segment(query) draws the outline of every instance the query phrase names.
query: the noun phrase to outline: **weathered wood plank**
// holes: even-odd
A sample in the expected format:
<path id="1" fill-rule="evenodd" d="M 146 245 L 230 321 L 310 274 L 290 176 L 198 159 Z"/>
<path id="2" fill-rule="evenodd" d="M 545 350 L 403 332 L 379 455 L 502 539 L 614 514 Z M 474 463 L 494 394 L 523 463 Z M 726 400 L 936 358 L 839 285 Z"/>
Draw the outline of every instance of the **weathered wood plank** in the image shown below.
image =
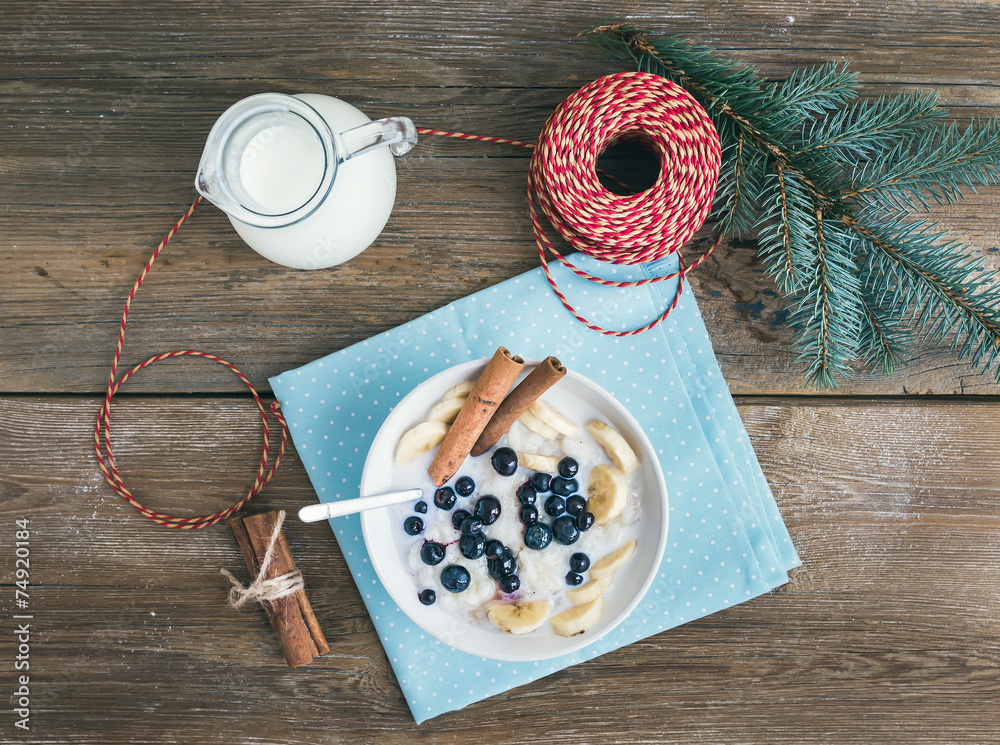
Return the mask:
<path id="1" fill-rule="evenodd" d="M 6 435 L 0 442 L 0 525 L 26 515 L 32 520 L 33 599 L 38 638 L 32 659 L 37 706 L 32 734 L 37 742 L 460 742 L 470 736 L 514 743 L 755 742 L 798 743 L 810 741 L 992 742 L 998 739 L 1000 641 L 994 619 L 1000 614 L 1000 516 L 995 505 L 1000 486 L 993 444 L 1000 436 L 1000 402 L 993 400 L 742 400 L 740 410 L 804 563 L 788 585 L 773 593 L 415 728 L 336 543 L 326 526 L 287 521 L 286 534 L 333 652 L 305 669 L 287 671 L 263 613 L 228 611 L 219 567 L 240 568 L 240 554 L 226 528 L 188 533 L 166 530 L 144 520 L 102 484 L 89 441 L 98 398 L 26 396 L 0 399 Z M 252 402 L 237 398 L 125 398 L 114 409 L 116 457 L 127 482 L 153 507 L 192 514 L 217 509 L 243 493 L 255 468 L 259 436 Z M 293 509 L 313 499 L 304 471 L 292 453 L 257 507 Z M 551 701 L 573 700 L 555 720 Z M 2 581 L 9 587 L 11 566 L 3 561 Z"/>
<path id="2" fill-rule="evenodd" d="M 5 267 L 0 304 L 0 391 L 97 392 L 102 388 L 123 297 L 153 247 L 193 195 L 190 183 L 205 134 L 220 111 L 237 98 L 265 88 L 335 92 L 374 115 L 407 114 L 424 124 L 531 138 L 555 104 L 582 83 L 623 66 L 573 34 L 618 10 L 653 32 L 685 34 L 757 64 L 776 78 L 803 64 L 850 57 L 872 94 L 933 86 L 959 118 L 995 115 L 1000 104 L 1000 5 L 983 2 L 860 6 L 843 0 L 806 4 L 720 2 L 693 6 L 650 3 L 603 6 L 581 1 L 413 6 L 403 3 L 286 2 L 280 11 L 226 2 L 141 5 L 111 2 L 95 7 L 52 0 L 7 3 L 0 29 L 8 54 L 0 67 L 5 149 L 0 163 L 0 255 Z M 400 167 L 399 204 L 385 234 L 372 249 L 340 269 L 308 274 L 284 270 L 248 252 L 213 207 L 187 225 L 139 296 L 126 354 L 133 359 L 178 346 L 205 348 L 238 362 L 256 381 L 401 323 L 536 264 L 523 201 L 525 156 L 492 146 L 426 140 Z M 726 376 L 737 393 L 802 392 L 779 299 L 761 271 L 752 243 L 725 247 L 694 281 Z M 841 390 L 856 393 L 995 393 L 998 387 L 943 351 L 920 347 L 911 366 L 891 380 L 864 373 Z M 1000 237 L 996 189 L 940 214 L 995 263 Z M 153 368 L 131 383 L 135 391 L 239 391 L 239 381 L 197 370 L 180 378 L 173 369 Z"/>

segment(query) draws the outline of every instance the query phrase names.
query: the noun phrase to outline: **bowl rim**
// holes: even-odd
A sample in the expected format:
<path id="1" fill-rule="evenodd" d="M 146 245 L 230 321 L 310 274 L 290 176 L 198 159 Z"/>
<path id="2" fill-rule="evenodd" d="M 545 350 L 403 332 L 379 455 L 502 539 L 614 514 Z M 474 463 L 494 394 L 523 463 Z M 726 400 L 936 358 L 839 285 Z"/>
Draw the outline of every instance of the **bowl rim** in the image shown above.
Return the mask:
<path id="1" fill-rule="evenodd" d="M 571 654 L 593 644 L 616 628 L 631 614 L 646 595 L 659 572 L 665 551 L 669 529 L 669 499 L 662 467 L 657 454 L 643 428 L 625 406 L 610 392 L 586 376 L 573 370 L 567 370 L 567 376 L 572 376 L 574 381 L 596 394 L 630 425 L 630 438 L 638 438 L 638 444 L 650 462 L 660 498 L 662 518 L 660 522 L 659 539 L 655 548 L 650 570 L 638 590 L 622 610 L 597 634 L 578 635 L 576 642 L 556 649 L 550 654 L 507 653 L 464 647 L 454 640 L 443 639 L 434 626 L 410 615 L 393 592 L 394 585 L 386 580 L 380 552 L 371 550 L 375 544 L 373 514 L 382 510 L 365 511 L 360 515 L 363 538 L 370 562 L 382 587 L 408 620 L 440 642 L 465 653 L 501 661 L 532 662 Z M 372 438 L 362 471 L 360 484 L 362 497 L 367 493 L 366 487 L 376 466 L 372 459 L 372 453 L 380 436 L 401 412 L 406 410 L 406 401 L 433 387 L 436 381 L 447 376 L 457 376 L 459 371 L 466 372 L 466 378 L 474 370 L 484 368 L 490 358 L 484 357 L 450 366 L 424 379 L 395 404 Z M 525 357 L 525 372 L 542 360 Z"/>

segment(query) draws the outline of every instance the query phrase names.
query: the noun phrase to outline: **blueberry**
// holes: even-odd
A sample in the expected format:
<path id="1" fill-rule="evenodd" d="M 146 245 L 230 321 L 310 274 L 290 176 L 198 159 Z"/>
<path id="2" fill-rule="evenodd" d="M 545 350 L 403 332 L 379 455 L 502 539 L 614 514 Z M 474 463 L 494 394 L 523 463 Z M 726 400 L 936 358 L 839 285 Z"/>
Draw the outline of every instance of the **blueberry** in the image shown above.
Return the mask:
<path id="1" fill-rule="evenodd" d="M 454 507 L 457 500 L 456 494 L 452 488 L 447 485 L 436 490 L 434 494 L 434 504 L 441 509 L 448 510 Z"/>
<path id="2" fill-rule="evenodd" d="M 472 517 L 471 513 L 466 510 L 461 510 L 461 509 L 454 512 L 451 517 L 452 523 L 456 530 L 461 530 L 462 523 L 467 519 Z"/>
<path id="3" fill-rule="evenodd" d="M 507 549 L 501 541 L 494 539 L 486 541 L 485 551 L 488 558 L 497 558 L 503 555 L 503 554 Z"/>
<path id="4" fill-rule="evenodd" d="M 439 564 L 443 559 L 445 555 L 445 547 L 437 542 L 429 541 L 421 547 L 420 554 L 421 559 L 425 564 L 433 566 Z"/>
<path id="5" fill-rule="evenodd" d="M 557 469 L 560 476 L 566 478 L 570 478 L 575 477 L 579 469 L 579 465 L 577 461 L 571 457 L 564 457 L 558 464 Z"/>
<path id="6" fill-rule="evenodd" d="M 486 541 L 485 537 L 481 532 L 476 534 L 464 535 L 460 538 L 459 543 L 460 554 L 470 560 L 474 560 L 483 556 L 485 552 Z"/>
<path id="7" fill-rule="evenodd" d="M 570 585 L 575 586 L 579 585 L 583 582 L 583 578 L 581 574 L 571 571 L 565 575 L 566 583 Z"/>
<path id="8" fill-rule="evenodd" d="M 555 519 L 552 529 L 553 536 L 557 542 L 565 545 L 569 545 L 574 543 L 580 538 L 581 532 L 577 526 L 574 517 L 567 515 Z"/>
<path id="9" fill-rule="evenodd" d="M 544 504 L 545 512 L 552 517 L 557 517 L 563 514 L 565 510 L 565 500 L 560 496 L 554 495 L 547 498 Z"/>
<path id="10" fill-rule="evenodd" d="M 538 519 L 538 512 L 535 506 L 529 505 L 521 507 L 519 514 L 519 518 L 520 522 L 527 526 L 535 523 Z"/>
<path id="11" fill-rule="evenodd" d="M 549 491 L 551 478 L 549 474 L 538 472 L 533 475 L 530 483 L 538 493 L 543 493 Z"/>
<path id="12" fill-rule="evenodd" d="M 468 586 L 470 582 L 471 576 L 468 570 L 460 565 L 454 564 L 446 567 L 442 571 L 440 580 L 443 587 L 450 592 L 455 593 L 459 593 L 465 590 Z"/>
<path id="13" fill-rule="evenodd" d="M 542 550 L 550 544 L 552 539 L 552 532 L 548 525 L 542 522 L 537 522 L 525 528 L 524 535 L 524 542 L 527 547 L 534 550 Z"/>
<path id="14" fill-rule="evenodd" d="M 462 497 L 467 497 L 472 495 L 475 490 L 475 483 L 473 479 L 467 476 L 463 476 L 456 481 L 454 488 L 458 495 Z"/>
<path id="15" fill-rule="evenodd" d="M 580 573 L 586 572 L 590 566 L 590 559 L 588 555 L 582 552 L 578 552 L 573 554 L 570 558 L 569 564 L 570 568 L 573 572 Z"/>
<path id="16" fill-rule="evenodd" d="M 501 591 L 507 594 L 517 591 L 520 587 L 520 582 L 519 577 L 515 574 L 511 574 L 500 579 L 499 584 Z"/>
<path id="17" fill-rule="evenodd" d="M 566 478 L 559 476 L 552 479 L 550 483 L 550 489 L 552 493 L 564 497 L 570 496 L 578 491 L 579 485 L 576 479 L 572 478 Z"/>
<path id="18" fill-rule="evenodd" d="M 477 559 L 483 556 L 486 552 L 486 546 L 487 542 L 486 537 L 483 533 L 479 532 L 474 534 L 462 535 L 459 540 L 459 549 L 463 556 L 471 560 Z"/>
<path id="19" fill-rule="evenodd" d="M 436 593 L 431 589 L 426 589 L 419 593 L 419 599 L 422 604 L 427 605 L 432 605 L 436 600 Z"/>
<path id="20" fill-rule="evenodd" d="M 414 516 L 410 516 L 404 520 L 404 525 L 403 523 L 404 531 L 409 535 L 414 536 L 418 534 L 422 531 L 424 526 L 421 518 Z"/>
<path id="21" fill-rule="evenodd" d="M 501 513 L 501 504 L 497 497 L 490 495 L 486 495 L 477 499 L 473 512 L 474 516 L 480 520 L 483 525 L 490 525 L 496 522 Z"/>
<path id="22" fill-rule="evenodd" d="M 512 449 L 508 447 L 501 447 L 494 452 L 491 458 L 492 465 L 496 472 L 502 476 L 510 476 L 514 474 L 517 468 L 518 462 L 516 452 Z"/>
<path id="23" fill-rule="evenodd" d="M 414 511 L 418 513 L 424 514 L 428 511 L 428 506 L 426 502 L 422 500 L 417 502 L 414 506 Z"/>
<path id="24" fill-rule="evenodd" d="M 577 516 L 585 510 L 586 506 L 586 499 L 579 495 L 572 495 L 566 501 L 566 511 L 572 515 Z"/>
<path id="25" fill-rule="evenodd" d="M 482 522 L 478 518 L 471 517 L 464 520 L 461 524 L 460 529 L 463 534 L 470 536 L 482 532 Z"/>
<path id="26" fill-rule="evenodd" d="M 496 558 L 491 558 L 487 559 L 487 566 L 488 572 L 493 579 L 498 581 L 507 575 L 514 574 L 517 569 L 516 560 L 513 554 L 509 550 L 505 549 L 502 555 Z"/>
<path id="27" fill-rule="evenodd" d="M 580 531 L 588 531 L 594 524 L 595 517 L 590 511 L 585 511 L 576 517 L 576 524 Z"/>
<path id="28" fill-rule="evenodd" d="M 518 501 L 523 505 L 526 506 L 535 504 L 537 497 L 537 490 L 529 483 L 525 483 L 518 488 L 516 493 Z"/>

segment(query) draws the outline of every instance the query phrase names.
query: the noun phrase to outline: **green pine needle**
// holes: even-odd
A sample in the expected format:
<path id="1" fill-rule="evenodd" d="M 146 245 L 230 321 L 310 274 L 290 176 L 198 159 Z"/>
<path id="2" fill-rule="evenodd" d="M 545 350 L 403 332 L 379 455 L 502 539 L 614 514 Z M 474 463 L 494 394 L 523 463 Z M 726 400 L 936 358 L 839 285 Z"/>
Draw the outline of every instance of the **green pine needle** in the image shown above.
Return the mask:
<path id="1" fill-rule="evenodd" d="M 921 336 L 939 344 L 947 340 L 960 359 L 969 359 L 974 367 L 993 368 L 1000 356 L 1000 296 L 990 291 L 999 282 L 997 273 L 984 271 L 982 260 L 965 246 L 951 239 L 934 225 L 921 221 L 898 220 L 885 222 L 876 229 L 854 224 L 855 229 L 866 243 L 867 262 L 865 280 L 870 289 L 880 293 L 880 302 L 884 305 L 891 303 L 890 311 L 899 321 L 913 324 Z"/>
<path id="2" fill-rule="evenodd" d="M 911 341 L 911 334 L 906 326 L 878 303 L 869 293 L 863 293 L 864 304 L 859 345 L 859 356 L 865 365 L 872 367 L 885 375 L 892 375 L 898 367 L 905 366 L 905 349 Z"/>
<path id="3" fill-rule="evenodd" d="M 834 157 L 864 158 L 908 140 L 914 135 L 919 134 L 948 112 L 938 106 L 938 94 L 934 92 L 926 93 L 913 92 L 855 102 L 815 120 L 805 128 L 804 135 L 796 147 L 798 153 L 808 153 L 823 149 L 835 151 Z"/>
<path id="4" fill-rule="evenodd" d="M 834 111 L 856 97 L 860 86 L 856 74 L 850 71 L 846 63 L 840 64 L 832 62 L 794 71 L 783 83 L 775 85 L 772 97 L 781 109 L 788 115 L 805 117 L 822 116 L 830 111 Z"/>
<path id="5" fill-rule="evenodd" d="M 930 209 L 929 200 L 950 204 L 964 197 L 963 188 L 975 192 L 975 187 L 1000 183 L 1000 123 L 996 119 L 971 125 L 962 132 L 954 123 L 919 133 L 915 138 L 901 141 L 878 159 L 860 165 L 851 175 L 843 200 L 881 201 L 892 209 L 905 212 Z"/>
<path id="6" fill-rule="evenodd" d="M 854 260 L 857 237 L 840 222 L 824 220 L 821 210 L 817 210 L 813 225 L 815 251 L 805 284 L 792 306 L 790 321 L 795 329 L 793 342 L 799 351 L 797 361 L 805 364 L 806 384 L 827 388 L 837 388 L 836 377 L 850 375 L 850 363 L 858 354 L 863 304 L 860 279 L 857 275 Z"/>
<path id="7" fill-rule="evenodd" d="M 935 93 L 905 93 L 858 101 L 859 82 L 845 64 L 828 63 L 796 71 L 781 83 L 767 82 L 756 69 L 676 36 L 651 40 L 643 32 L 626 24 L 594 27 L 584 35 L 616 57 L 632 61 L 639 70 L 665 76 L 687 89 L 706 108 L 720 136 L 724 160 L 711 216 L 719 232 L 737 235 L 756 234 L 763 263 L 787 302 L 795 347 L 808 385 L 834 389 L 839 378 L 851 376 L 856 361 L 889 375 L 905 363 L 905 350 L 916 335 L 937 344 L 946 343 L 962 358 L 1000 378 L 1000 279 L 996 273 L 986 271 L 971 248 L 911 214 L 929 209 L 932 203 L 952 203 L 978 187 L 1000 183 L 1000 122 L 994 119 L 961 128 L 942 121 L 947 115 Z"/>
<path id="8" fill-rule="evenodd" d="M 807 281 L 817 253 L 815 215 L 816 205 L 813 196 L 802 182 L 801 175 L 794 170 L 778 167 L 767 175 L 762 197 L 763 209 L 757 222 L 759 251 L 766 268 L 783 294 L 792 295 L 801 290 Z"/>

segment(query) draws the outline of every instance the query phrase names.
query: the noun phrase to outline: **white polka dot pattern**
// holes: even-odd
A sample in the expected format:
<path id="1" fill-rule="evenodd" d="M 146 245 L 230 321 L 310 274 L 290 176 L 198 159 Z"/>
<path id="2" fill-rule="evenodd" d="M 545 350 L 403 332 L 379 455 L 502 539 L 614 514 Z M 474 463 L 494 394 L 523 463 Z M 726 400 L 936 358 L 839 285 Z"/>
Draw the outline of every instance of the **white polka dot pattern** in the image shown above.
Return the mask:
<path id="1" fill-rule="evenodd" d="M 275 377 L 270 382 L 287 418 L 295 447 L 322 502 L 356 496 L 369 443 L 393 405 L 426 378 L 459 362 L 490 356 L 500 344 L 523 356 L 543 358 L 551 354 L 611 392 L 634 414 L 660 455 L 670 499 L 670 533 L 658 580 L 624 625 L 579 653 L 538 663 L 497 662 L 459 652 L 423 634 L 397 607 L 380 585 L 367 556 L 357 515 L 330 521 L 417 723 L 767 592 L 787 581 L 787 571 L 800 563 L 713 354 L 698 308 L 689 290 L 664 324 L 637 337 L 614 338 L 589 330 L 573 319 L 549 289 L 540 268 L 479 292 L 390 331 Z M 621 290 L 585 282 L 559 265 L 552 271 L 580 311 L 609 328 L 630 328 L 657 315 L 676 287 L 668 282 Z M 576 254 L 572 260 L 593 274 L 615 279 L 635 279 L 671 271 L 672 258 L 646 265 L 610 266 Z"/>

